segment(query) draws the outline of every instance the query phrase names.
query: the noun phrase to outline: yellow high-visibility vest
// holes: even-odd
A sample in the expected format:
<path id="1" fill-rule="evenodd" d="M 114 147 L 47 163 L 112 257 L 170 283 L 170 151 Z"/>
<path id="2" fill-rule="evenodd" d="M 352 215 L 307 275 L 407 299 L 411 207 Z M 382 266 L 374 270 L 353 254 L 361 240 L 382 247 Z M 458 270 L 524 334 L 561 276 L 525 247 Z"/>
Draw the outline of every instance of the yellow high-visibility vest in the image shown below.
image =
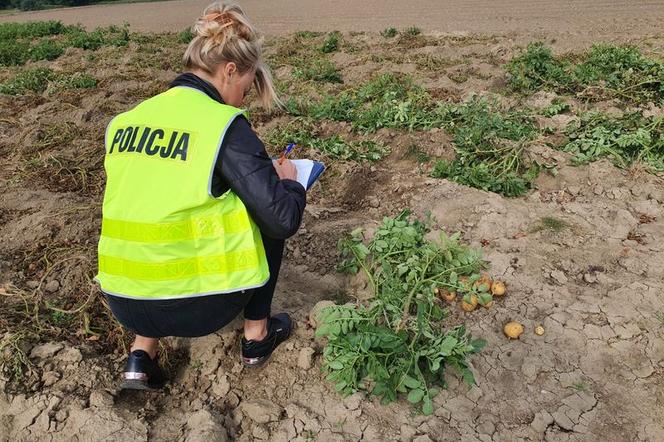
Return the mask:
<path id="1" fill-rule="evenodd" d="M 265 285 L 270 276 L 260 232 L 241 200 L 230 190 L 216 199 L 211 192 L 212 174 L 223 139 L 229 126 L 243 111 L 234 107 L 218 103 L 200 91 L 186 87 L 174 87 L 115 117 L 107 127 L 105 144 L 106 152 L 104 164 L 107 179 L 104 197 L 102 226 L 98 249 L 98 272 L 96 279 L 105 293 L 139 299 L 170 299 L 240 291 Z"/>

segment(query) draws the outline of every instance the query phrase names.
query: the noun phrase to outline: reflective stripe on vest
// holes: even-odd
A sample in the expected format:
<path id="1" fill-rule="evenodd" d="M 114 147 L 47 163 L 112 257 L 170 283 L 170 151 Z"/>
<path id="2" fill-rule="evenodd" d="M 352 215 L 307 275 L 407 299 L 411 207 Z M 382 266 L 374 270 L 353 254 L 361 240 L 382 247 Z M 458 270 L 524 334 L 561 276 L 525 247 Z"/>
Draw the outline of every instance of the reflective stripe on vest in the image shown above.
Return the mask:
<path id="1" fill-rule="evenodd" d="M 251 228 L 250 219 L 246 216 L 244 208 L 233 213 L 229 213 L 222 217 L 215 215 L 167 223 L 143 223 L 103 218 L 101 235 L 106 237 L 129 241 L 153 243 L 163 243 L 220 236 L 226 234 L 240 233 Z"/>
<path id="2" fill-rule="evenodd" d="M 270 276 L 260 233 L 241 200 L 231 190 L 218 198 L 211 197 L 211 177 L 220 147 L 228 127 L 242 111 L 236 108 L 218 103 L 199 91 L 184 87 L 175 87 L 140 104 L 133 109 L 114 118 L 107 128 L 105 166 L 107 181 L 104 197 L 101 235 L 98 248 L 99 270 L 96 279 L 106 293 L 138 299 L 168 299 L 238 291 L 264 285 Z"/>

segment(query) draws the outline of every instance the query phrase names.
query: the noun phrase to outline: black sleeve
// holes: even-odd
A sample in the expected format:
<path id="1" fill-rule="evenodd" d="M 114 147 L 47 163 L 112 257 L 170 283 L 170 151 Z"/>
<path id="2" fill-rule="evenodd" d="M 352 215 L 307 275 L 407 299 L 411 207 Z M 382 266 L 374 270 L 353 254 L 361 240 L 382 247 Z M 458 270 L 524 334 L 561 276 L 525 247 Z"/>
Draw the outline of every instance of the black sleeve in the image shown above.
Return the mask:
<path id="1" fill-rule="evenodd" d="M 300 226 L 306 203 L 306 191 L 300 183 L 290 180 L 280 180 L 266 151 L 264 145 L 253 131 L 245 117 L 238 117 L 230 126 L 222 144 L 212 177 L 212 194 L 217 197 L 230 188 L 234 191 L 243 202 L 264 235 L 274 239 L 285 239 L 295 234 Z"/>

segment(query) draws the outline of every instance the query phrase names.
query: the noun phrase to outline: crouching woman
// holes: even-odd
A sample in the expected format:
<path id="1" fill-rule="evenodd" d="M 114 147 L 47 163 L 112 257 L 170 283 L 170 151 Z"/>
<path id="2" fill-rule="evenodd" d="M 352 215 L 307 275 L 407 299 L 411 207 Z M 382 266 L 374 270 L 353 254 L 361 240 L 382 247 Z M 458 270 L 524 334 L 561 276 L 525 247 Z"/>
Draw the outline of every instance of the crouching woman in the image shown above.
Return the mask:
<path id="1" fill-rule="evenodd" d="M 290 334 L 294 323 L 287 313 L 271 315 L 271 304 L 281 263 L 285 240 L 299 229 L 306 201 L 305 189 L 297 181 L 297 171 L 291 162 L 273 163 L 241 109 L 245 97 L 253 86 L 261 103 L 270 108 L 277 100 L 271 76 L 263 61 L 258 33 L 239 6 L 217 2 L 209 5 L 193 27 L 195 36 L 184 54 L 185 73 L 175 78 L 168 90 L 115 117 L 107 127 L 105 165 L 107 179 L 104 197 L 101 234 L 98 249 L 99 269 L 97 279 L 118 322 L 136 334 L 123 374 L 123 388 L 145 389 L 160 388 L 166 380 L 156 358 L 158 339 L 165 336 L 198 337 L 217 331 L 244 312 L 244 336 L 241 342 L 241 361 L 248 366 L 261 365 Z"/>

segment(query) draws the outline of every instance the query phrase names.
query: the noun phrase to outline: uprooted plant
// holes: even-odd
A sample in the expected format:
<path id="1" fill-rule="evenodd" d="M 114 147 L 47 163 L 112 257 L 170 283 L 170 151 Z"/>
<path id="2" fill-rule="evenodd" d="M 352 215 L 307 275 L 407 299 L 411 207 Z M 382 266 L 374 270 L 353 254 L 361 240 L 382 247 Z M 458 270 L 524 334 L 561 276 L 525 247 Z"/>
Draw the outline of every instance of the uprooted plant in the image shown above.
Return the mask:
<path id="1" fill-rule="evenodd" d="M 555 56 L 550 48 L 541 42 L 534 42 L 529 44 L 526 51 L 509 62 L 506 67 L 510 77 L 509 83 L 513 89 L 524 92 L 531 92 L 543 89 L 555 90 L 560 93 L 572 93 L 587 100 L 599 100 L 609 98 L 618 98 L 637 103 L 645 103 L 649 101 L 662 103 L 664 99 L 664 61 L 645 56 L 638 48 L 630 46 L 619 46 L 611 44 L 596 44 L 587 52 L 578 56 L 576 60 L 570 61 L 569 57 Z"/>
<path id="2" fill-rule="evenodd" d="M 496 103 L 491 103 L 485 99 L 477 98 L 460 105 L 447 105 L 443 114 L 446 128 L 454 135 L 454 146 L 457 158 L 451 162 L 439 159 L 432 172 L 432 177 L 449 179 L 459 183 L 509 196 L 518 196 L 524 194 L 539 172 L 541 166 L 534 162 L 527 164 L 525 156 L 526 143 L 538 133 L 530 115 L 522 111 L 509 110 L 505 112 L 499 110 Z"/>
<path id="3" fill-rule="evenodd" d="M 566 129 L 569 140 L 561 149 L 573 153 L 572 163 L 577 165 L 584 164 L 606 157 L 612 160 L 616 166 L 624 168 L 636 163 L 644 164 L 649 172 L 664 172 L 664 117 L 644 117 L 640 112 L 630 113 L 618 118 L 597 112 L 590 112 L 583 115 L 580 120 L 572 122 Z"/>
<path id="4" fill-rule="evenodd" d="M 409 402 L 420 405 L 424 415 L 433 413 L 433 398 L 445 384 L 444 372 L 447 365 L 456 368 L 468 384 L 476 384 L 468 362 L 469 356 L 480 351 L 486 343 L 481 340 L 473 340 L 463 325 L 447 329 L 445 321 L 446 313 L 442 301 L 435 295 L 440 289 L 466 291 L 466 296 L 478 296 L 482 303 L 490 303 L 492 299 L 485 284 L 469 284 L 461 278 L 466 274 L 470 281 L 479 281 L 479 272 L 485 265 L 480 252 L 459 244 L 459 233 L 449 236 L 441 232 L 439 243 L 425 239 L 430 223 L 409 219 L 408 211 L 394 218 L 386 218 L 367 246 L 361 229 L 355 230 L 339 243 L 344 259 L 339 269 L 351 273 L 364 272 L 373 291 L 373 296 L 368 302 L 329 307 L 322 311 L 320 318 L 322 324 L 317 331 L 318 336 L 327 336 L 327 344 L 324 351 L 324 367 L 328 373 L 327 379 L 335 383 L 335 389 L 345 395 L 364 390 L 382 398 L 383 404 L 396 400 L 399 393 L 406 394 Z"/>
<path id="5" fill-rule="evenodd" d="M 329 136 L 321 136 L 318 129 L 309 118 L 296 118 L 287 124 L 276 128 L 268 132 L 266 136 L 266 143 L 277 149 L 282 148 L 289 143 L 293 142 L 305 147 L 315 150 L 314 157 L 322 156 L 324 159 L 345 161 L 372 162 L 378 161 L 390 152 L 389 147 L 373 139 L 347 140 L 337 134 Z"/>

